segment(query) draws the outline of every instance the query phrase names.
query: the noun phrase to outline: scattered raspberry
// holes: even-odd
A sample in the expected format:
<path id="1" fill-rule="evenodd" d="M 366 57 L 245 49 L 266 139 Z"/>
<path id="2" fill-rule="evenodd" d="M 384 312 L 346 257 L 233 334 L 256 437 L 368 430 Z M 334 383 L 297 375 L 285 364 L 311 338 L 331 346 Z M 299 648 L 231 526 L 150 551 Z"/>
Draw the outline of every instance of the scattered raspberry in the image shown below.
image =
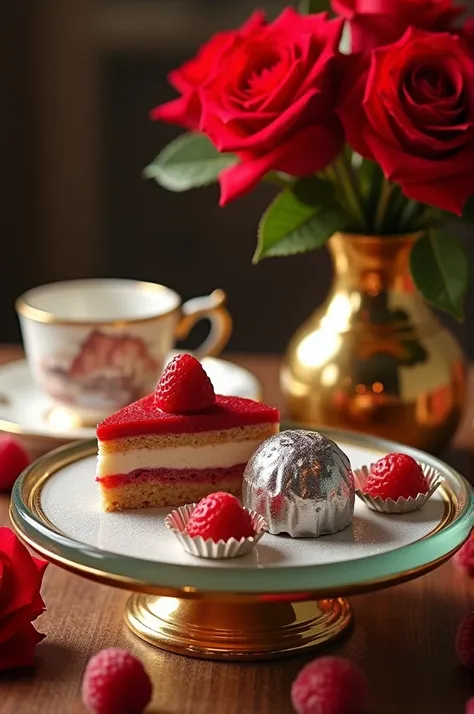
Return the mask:
<path id="1" fill-rule="evenodd" d="M 215 402 L 215 393 L 211 381 L 199 361 L 190 354 L 182 354 L 174 358 L 165 369 L 155 391 L 155 404 L 164 412 L 175 414 L 200 413 L 211 407 Z"/>
<path id="2" fill-rule="evenodd" d="M 150 679 L 141 662 L 128 651 L 119 649 L 104 649 L 89 660 L 82 684 L 82 699 L 86 708 L 95 714 L 141 714 L 151 700 L 152 686 Z"/>
<path id="3" fill-rule="evenodd" d="M 421 467 L 411 456 L 396 453 L 385 456 L 374 465 L 366 482 L 364 492 L 373 497 L 379 497 L 385 500 L 390 498 L 395 501 L 399 498 L 415 498 L 421 493 L 426 493 L 429 489 L 428 479 L 424 475 Z"/>
<path id="4" fill-rule="evenodd" d="M 25 468 L 30 464 L 31 460 L 27 452 L 18 439 L 8 435 L 0 435 L 0 491 L 5 492 L 10 491 L 16 479 Z"/>
<path id="5" fill-rule="evenodd" d="M 466 572 L 470 577 L 474 577 L 474 531 L 461 548 L 455 555 L 453 558 L 453 562 L 456 567 Z"/>
<path id="6" fill-rule="evenodd" d="M 216 543 L 220 540 L 226 541 L 233 537 L 238 540 L 256 535 L 250 514 L 241 505 L 236 497 L 230 494 L 222 492 L 216 492 L 202 499 L 195 508 L 188 522 L 186 530 L 189 535 L 193 537 L 201 536 L 205 540 L 212 540 Z"/>
<path id="7" fill-rule="evenodd" d="M 474 714 L 474 696 L 467 701 L 466 706 L 465 714 Z"/>
<path id="8" fill-rule="evenodd" d="M 307 665 L 302 669 L 293 683 L 291 691 L 291 699 L 297 714 L 361 714 L 365 707 L 367 688 L 366 678 L 359 669 L 347 660 L 338 657 L 328 656 L 315 660 Z"/>
<path id="9" fill-rule="evenodd" d="M 460 663 L 469 668 L 474 668 L 474 611 L 472 611 L 462 619 L 456 633 L 455 646 L 457 656 Z"/>

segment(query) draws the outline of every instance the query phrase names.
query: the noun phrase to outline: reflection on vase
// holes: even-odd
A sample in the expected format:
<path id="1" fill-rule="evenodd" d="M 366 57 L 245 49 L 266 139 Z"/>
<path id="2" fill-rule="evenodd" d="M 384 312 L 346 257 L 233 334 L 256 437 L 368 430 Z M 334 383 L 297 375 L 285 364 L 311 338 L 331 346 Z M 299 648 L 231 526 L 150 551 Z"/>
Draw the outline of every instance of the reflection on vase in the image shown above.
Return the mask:
<path id="1" fill-rule="evenodd" d="M 409 272 L 409 256 L 416 237 L 383 238 L 335 234 L 329 244 L 335 267 L 334 283 L 326 302 L 299 330 L 290 343 L 285 357 L 281 378 L 291 417 L 295 421 L 321 426 L 325 425 L 360 430 L 432 451 L 438 451 L 448 444 L 459 423 L 466 398 L 467 373 L 461 349 L 452 335 L 438 322 L 414 287 Z"/>

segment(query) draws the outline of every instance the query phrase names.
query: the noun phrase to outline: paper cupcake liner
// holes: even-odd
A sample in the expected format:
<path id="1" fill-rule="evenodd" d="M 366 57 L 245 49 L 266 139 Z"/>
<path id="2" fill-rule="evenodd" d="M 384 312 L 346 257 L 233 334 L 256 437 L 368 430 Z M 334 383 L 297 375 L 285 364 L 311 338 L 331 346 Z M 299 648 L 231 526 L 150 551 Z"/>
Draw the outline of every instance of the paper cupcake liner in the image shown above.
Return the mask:
<path id="1" fill-rule="evenodd" d="M 365 505 L 373 510 L 389 514 L 409 513 L 420 509 L 431 497 L 441 484 L 442 481 L 440 472 L 434 468 L 420 463 L 422 469 L 425 476 L 428 480 L 429 488 L 426 493 L 421 493 L 415 498 L 400 498 L 396 500 L 390 499 L 383 499 L 379 497 L 373 497 L 363 492 L 368 477 L 374 464 L 365 465 L 358 469 L 354 469 L 354 475 L 356 490 L 356 495 L 363 501 Z"/>
<path id="2" fill-rule="evenodd" d="M 225 541 L 221 540 L 216 543 L 212 540 L 204 540 L 201 536 L 192 537 L 185 532 L 190 517 L 197 504 L 186 504 L 174 510 L 167 515 L 164 520 L 166 526 L 177 538 L 186 552 L 198 557 L 212 559 L 228 559 L 242 556 L 250 552 L 260 540 L 267 530 L 267 525 L 265 519 L 253 511 L 249 511 L 255 531 L 254 536 L 238 540 L 234 538 Z"/>

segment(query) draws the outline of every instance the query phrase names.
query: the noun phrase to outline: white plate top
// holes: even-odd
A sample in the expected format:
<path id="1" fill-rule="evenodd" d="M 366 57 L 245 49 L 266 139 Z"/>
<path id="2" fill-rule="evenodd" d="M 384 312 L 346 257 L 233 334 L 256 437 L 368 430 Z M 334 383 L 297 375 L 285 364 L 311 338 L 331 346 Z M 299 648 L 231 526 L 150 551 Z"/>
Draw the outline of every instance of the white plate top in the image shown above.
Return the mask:
<path id="1" fill-rule="evenodd" d="M 67 409 L 54 408 L 51 402 L 35 383 L 25 360 L 20 360 L 0 366 L 0 429 L 30 436 L 46 437 L 65 441 L 82 440 L 95 438 L 95 428 L 85 427 L 76 424 Z M 208 357 L 203 359 L 202 363 L 212 382 L 216 393 L 255 399 L 260 399 L 260 386 L 257 379 L 247 370 L 224 360 Z M 177 354 L 172 352 L 170 359 Z"/>
<path id="2" fill-rule="evenodd" d="M 74 540 L 110 553 L 169 564 L 190 565 L 199 568 L 220 567 L 224 569 L 291 567 L 311 566 L 352 561 L 372 555 L 380 555 L 423 539 L 437 528 L 444 518 L 446 504 L 441 494 L 436 493 L 420 511 L 403 515 L 384 515 L 369 509 L 357 498 L 353 525 L 336 534 L 315 539 L 293 539 L 289 537 L 266 534 L 252 553 L 237 559 L 218 561 L 200 559 L 187 554 L 164 525 L 163 518 L 171 509 L 149 509 L 106 514 L 99 510 L 99 496 L 95 479 L 95 456 L 89 456 L 64 467 L 49 478 L 41 492 L 41 503 L 44 514 L 57 529 Z M 374 449 L 340 443 L 341 448 L 347 453 L 354 469 L 380 458 L 381 453 Z"/>

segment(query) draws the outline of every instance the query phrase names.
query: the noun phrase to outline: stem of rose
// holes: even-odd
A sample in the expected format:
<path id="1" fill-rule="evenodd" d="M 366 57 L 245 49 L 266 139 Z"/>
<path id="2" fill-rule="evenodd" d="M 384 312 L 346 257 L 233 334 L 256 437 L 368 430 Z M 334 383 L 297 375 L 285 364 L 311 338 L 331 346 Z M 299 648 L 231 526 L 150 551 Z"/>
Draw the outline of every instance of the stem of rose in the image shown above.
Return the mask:
<path id="1" fill-rule="evenodd" d="M 357 184 L 352 173 L 351 169 L 347 164 L 343 153 L 335 162 L 334 167 L 337 174 L 340 185 L 345 195 L 348 206 L 355 218 L 359 221 L 361 230 L 366 230 L 366 219 L 361 195 Z"/>
<path id="2" fill-rule="evenodd" d="M 339 181 L 335 170 L 333 166 L 328 166 L 322 173 L 322 175 L 328 182 L 336 185 L 339 184 Z"/>
<path id="3" fill-rule="evenodd" d="M 391 196 L 394 189 L 395 185 L 391 183 L 384 177 L 379 199 L 376 209 L 374 220 L 374 232 L 377 233 L 382 231 L 384 220 Z"/>

